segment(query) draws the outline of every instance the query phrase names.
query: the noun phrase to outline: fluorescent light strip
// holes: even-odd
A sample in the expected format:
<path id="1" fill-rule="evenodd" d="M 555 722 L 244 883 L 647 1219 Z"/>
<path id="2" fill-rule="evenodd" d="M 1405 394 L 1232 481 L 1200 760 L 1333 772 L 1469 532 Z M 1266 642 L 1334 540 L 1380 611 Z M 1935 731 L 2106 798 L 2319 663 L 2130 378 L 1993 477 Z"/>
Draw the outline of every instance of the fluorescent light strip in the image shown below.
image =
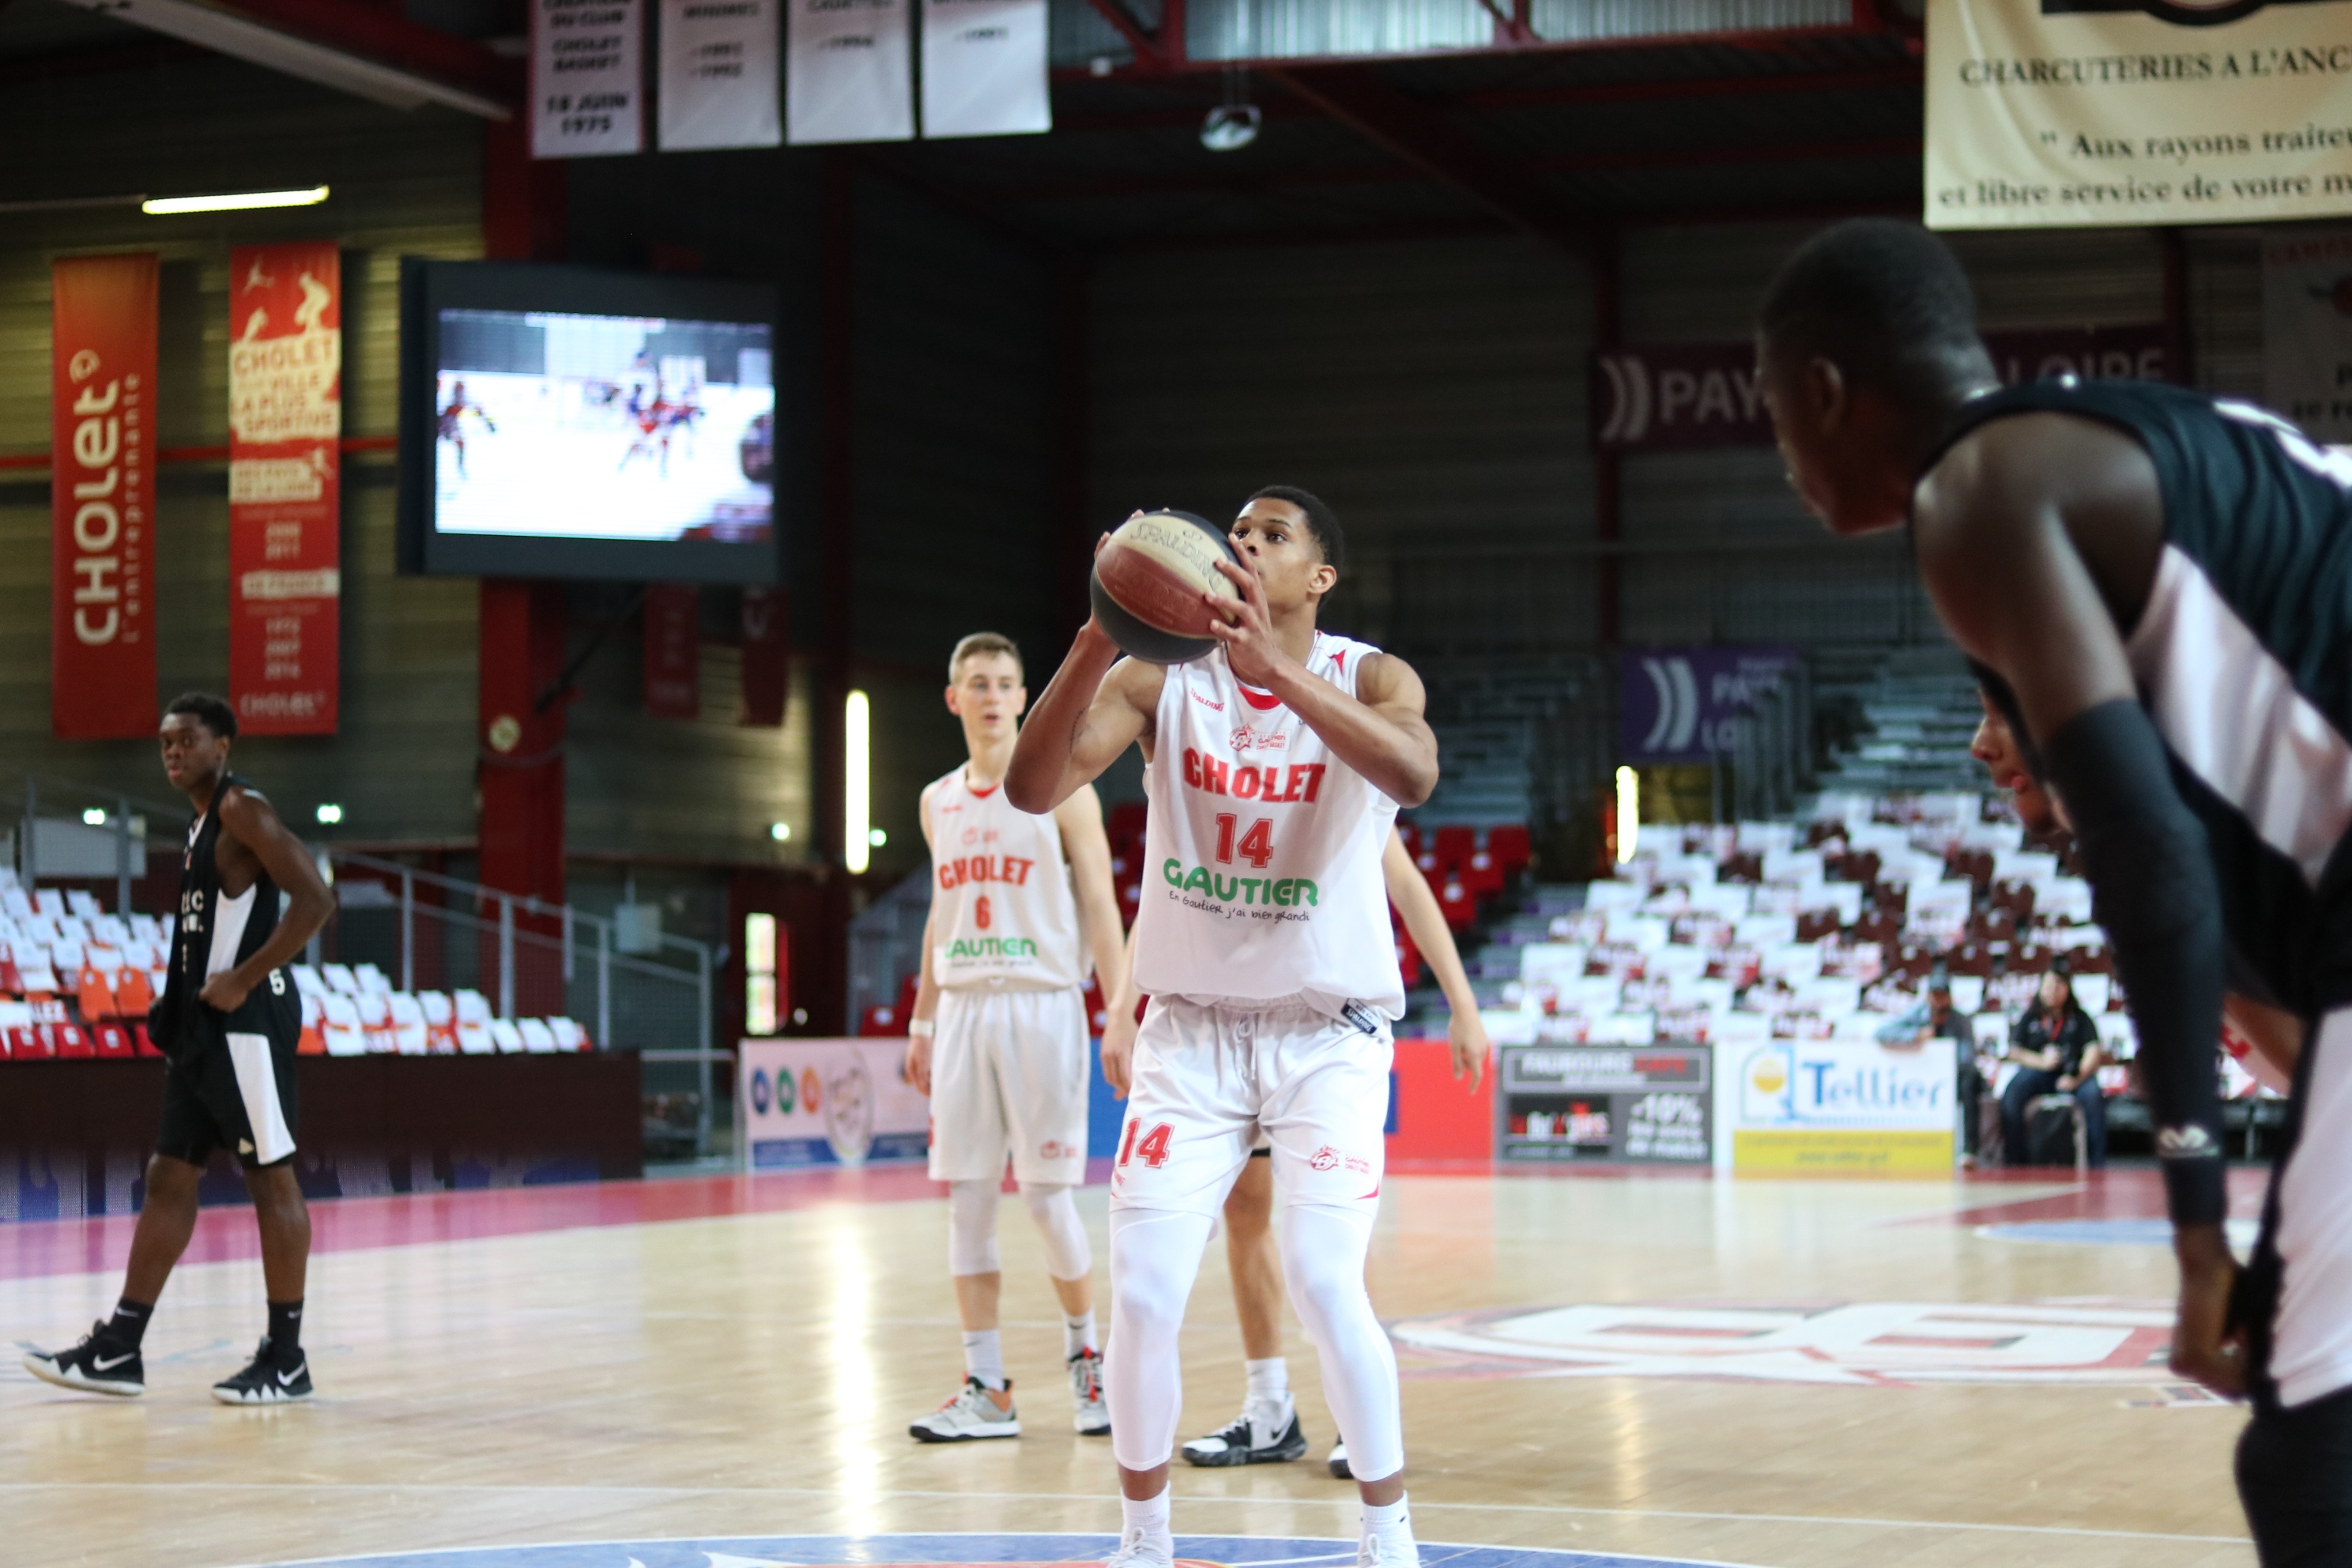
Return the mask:
<path id="1" fill-rule="evenodd" d="M 866 871 L 870 859 L 869 766 L 869 703 L 866 692 L 853 689 L 846 697 L 845 715 L 845 787 L 844 859 L 847 870 L 855 875 Z"/>
<path id="2" fill-rule="evenodd" d="M 308 189 L 150 198 L 141 203 L 142 212 L 154 216 L 302 206 L 320 204 L 329 198 L 330 187 L 324 184 Z"/>

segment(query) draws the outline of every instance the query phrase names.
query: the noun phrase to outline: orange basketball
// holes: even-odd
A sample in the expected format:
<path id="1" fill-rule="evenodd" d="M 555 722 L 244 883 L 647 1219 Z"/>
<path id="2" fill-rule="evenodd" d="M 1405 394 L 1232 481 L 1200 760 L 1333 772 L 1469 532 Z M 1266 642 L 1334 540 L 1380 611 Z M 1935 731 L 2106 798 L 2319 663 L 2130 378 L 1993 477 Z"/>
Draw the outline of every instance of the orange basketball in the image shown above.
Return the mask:
<path id="1" fill-rule="evenodd" d="M 1123 650 L 1138 659 L 1164 665 L 1184 663 L 1208 653 L 1215 644 L 1208 630 L 1212 616 L 1201 598 L 1204 593 L 1237 603 L 1240 592 L 1216 567 L 1217 561 L 1240 562 L 1223 531 L 1201 517 L 1181 511 L 1161 510 L 1135 515 L 1115 531 L 1096 558 L 1089 595 L 1097 619 Z"/>

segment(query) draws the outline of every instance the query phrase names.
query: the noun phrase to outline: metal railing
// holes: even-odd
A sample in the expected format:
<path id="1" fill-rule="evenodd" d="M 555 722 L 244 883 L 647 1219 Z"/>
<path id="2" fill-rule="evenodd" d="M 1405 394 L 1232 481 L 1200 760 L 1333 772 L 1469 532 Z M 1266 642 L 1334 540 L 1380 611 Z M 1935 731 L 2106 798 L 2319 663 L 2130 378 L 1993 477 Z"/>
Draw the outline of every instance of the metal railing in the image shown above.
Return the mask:
<path id="1" fill-rule="evenodd" d="M 636 1051 L 644 1056 L 649 1119 L 680 1131 L 690 1120 L 696 1154 L 710 1152 L 716 1064 L 727 1055 L 713 1048 L 714 952 L 705 942 L 663 931 L 639 932 L 614 917 L 510 893 L 386 858 L 313 842 L 310 850 L 337 896 L 337 908 L 305 955 L 312 963 L 374 964 L 400 992 L 477 990 L 500 1019 L 562 1015 L 583 1022 L 598 1049 Z M 177 866 L 187 805 L 106 793 L 73 781 L 26 775 L 16 802 L 0 794 L 0 819 L 15 822 L 5 841 L 22 882 L 113 882 L 116 912 L 131 910 L 151 855 Z M 170 894 L 157 894 L 148 913 L 171 918 Z M 690 1117 L 672 1116 L 682 1101 Z"/>

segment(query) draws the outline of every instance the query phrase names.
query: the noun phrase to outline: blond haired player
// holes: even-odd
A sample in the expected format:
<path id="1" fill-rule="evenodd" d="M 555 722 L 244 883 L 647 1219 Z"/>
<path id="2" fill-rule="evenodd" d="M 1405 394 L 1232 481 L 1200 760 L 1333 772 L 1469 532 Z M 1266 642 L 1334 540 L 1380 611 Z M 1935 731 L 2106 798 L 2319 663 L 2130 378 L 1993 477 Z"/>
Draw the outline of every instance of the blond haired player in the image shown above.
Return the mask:
<path id="1" fill-rule="evenodd" d="M 1023 1199 L 1043 1236 L 1052 1283 L 1064 1312 L 1065 1351 L 1078 1433 L 1108 1432 L 1092 1302 L 1090 1247 L 1070 1194 L 1086 1176 L 1089 1027 L 1082 994 L 1089 950 L 1107 992 L 1121 987 L 1126 965 L 1100 805 L 1091 787 L 1071 792 L 1047 814 L 1031 815 L 1012 807 L 1002 786 L 1027 696 L 1017 647 L 993 632 L 963 637 L 951 654 L 946 703 L 963 726 L 969 762 L 923 790 L 920 814 L 932 860 L 933 887 L 907 1062 L 909 1079 L 933 1100 L 929 1175 L 950 1184 L 950 1266 L 962 1326 L 967 1377 L 958 1394 L 909 1426 L 916 1439 L 936 1443 L 1017 1436 L 1021 1429 L 1001 1351 L 996 1213 L 1008 1152 Z"/>
<path id="2" fill-rule="evenodd" d="M 1317 1346 L 1334 1418 L 1348 1442 L 1364 1505 L 1359 1564 L 1418 1565 L 1407 1515 L 1396 1362 L 1364 1289 L 1364 1264 L 1381 1176 L 1391 1025 L 1404 1000 L 1387 917 L 1381 861 L 1398 805 L 1425 801 L 1438 774 L 1420 679 L 1401 659 L 1316 629 L 1318 605 L 1337 582 L 1344 547 L 1337 518 L 1312 494 L 1281 486 L 1253 496 L 1229 534 L 1247 570 L 1220 563 L 1242 597 L 1202 596 L 1217 647 L 1189 664 L 1167 668 L 1124 659 L 1101 625 L 1089 618 L 1016 745 L 1005 788 L 1026 809 L 1051 809 L 1139 741 L 1147 759 L 1146 892 L 1138 920 L 1136 984 L 1152 998 L 1139 1037 L 1111 1194 L 1112 1321 L 1106 1382 L 1124 1506 L 1118 1568 L 1164 1568 L 1173 1560 L 1167 1491 L 1181 1403 L 1178 1341 L 1186 1301 L 1215 1217 L 1262 1131 L 1271 1140 L 1288 1293 Z"/>
<path id="3" fill-rule="evenodd" d="M 1242 1412 L 1223 1429 L 1183 1444 L 1181 1453 L 1190 1465 L 1213 1468 L 1296 1460 L 1309 1446 L 1289 1388 L 1280 1326 L 1281 1264 L 1274 1236 L 1271 1144 L 1262 1139 L 1225 1200 L 1223 1211 L 1229 1275 L 1244 1351 L 1247 1390 Z M 1408 933 L 1433 973 L 1449 1006 L 1448 1038 L 1454 1075 L 1474 1093 L 1480 1088 L 1493 1052 L 1474 993 L 1436 896 L 1393 829 L 1381 859 L 1386 890 Z M 1121 1099 L 1128 1093 L 1141 994 L 1135 984 L 1131 972 L 1127 986 L 1110 1002 L 1101 1047 L 1105 1077 Z M 1327 1465 L 1337 1479 L 1352 1479 L 1343 1440 L 1329 1452 Z"/>

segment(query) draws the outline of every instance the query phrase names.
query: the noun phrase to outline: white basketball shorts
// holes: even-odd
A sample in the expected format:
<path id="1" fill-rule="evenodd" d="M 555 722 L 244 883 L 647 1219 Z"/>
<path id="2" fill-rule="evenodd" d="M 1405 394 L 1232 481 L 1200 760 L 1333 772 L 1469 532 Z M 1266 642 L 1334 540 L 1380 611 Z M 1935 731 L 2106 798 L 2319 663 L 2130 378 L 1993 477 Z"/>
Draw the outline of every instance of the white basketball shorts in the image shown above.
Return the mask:
<path id="1" fill-rule="evenodd" d="M 1140 1028 L 1134 1058 L 1133 1082 L 1113 1169 L 1111 1207 L 1216 1215 L 1261 1134 L 1271 1142 L 1276 1188 L 1283 1203 L 1374 1209 L 1381 1183 L 1392 1039 L 1388 1022 L 1360 1006 L 1352 1007 L 1361 1025 L 1296 1004 L 1248 1010 L 1154 996 Z"/>
<path id="2" fill-rule="evenodd" d="M 1002 1180 L 1008 1152 L 1018 1181 L 1081 1185 L 1087 1158 L 1089 1036 L 1082 992 L 1076 989 L 1033 990 L 975 986 L 941 991 L 932 1058 L 931 1124 L 928 1173 L 936 1181 Z"/>
<path id="3" fill-rule="evenodd" d="M 2280 1176 L 2276 1247 L 2284 1267 L 2269 1369 L 2283 1405 L 2292 1409 L 2352 1385 L 2352 1207 L 2344 1199 L 2352 1184 L 2352 1009 L 2325 1014 L 2303 1047 L 2314 1056 L 2304 1075 L 2300 1132 Z"/>

